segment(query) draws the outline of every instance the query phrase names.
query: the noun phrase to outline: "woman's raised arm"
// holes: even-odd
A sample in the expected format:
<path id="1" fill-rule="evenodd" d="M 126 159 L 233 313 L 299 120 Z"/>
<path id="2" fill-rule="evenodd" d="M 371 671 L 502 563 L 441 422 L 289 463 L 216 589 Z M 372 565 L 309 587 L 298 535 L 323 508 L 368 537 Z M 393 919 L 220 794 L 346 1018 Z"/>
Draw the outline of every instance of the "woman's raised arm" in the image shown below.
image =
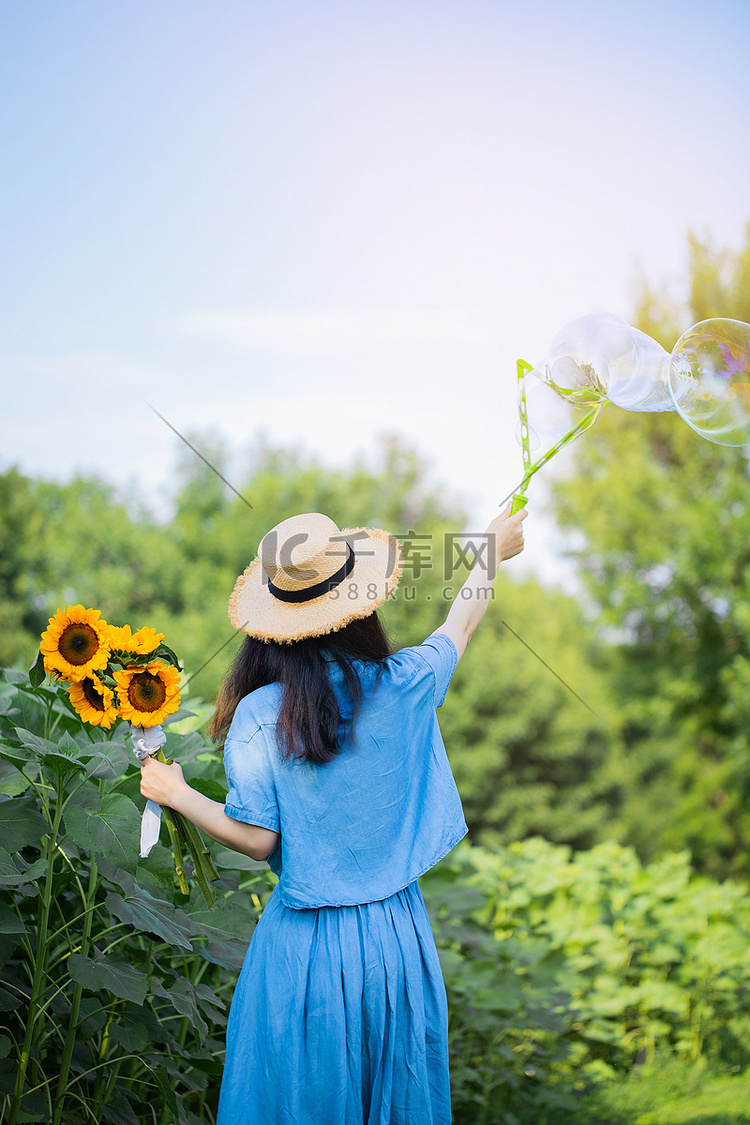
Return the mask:
<path id="1" fill-rule="evenodd" d="M 527 514 L 525 509 L 511 516 L 510 503 L 503 513 L 491 522 L 485 534 L 488 538 L 489 548 L 486 568 L 477 558 L 464 584 L 452 604 L 444 623 L 436 632 L 448 635 L 454 643 L 460 660 L 474 632 L 483 618 L 492 597 L 492 586 L 500 563 L 520 553 L 524 547 L 522 522 Z"/>

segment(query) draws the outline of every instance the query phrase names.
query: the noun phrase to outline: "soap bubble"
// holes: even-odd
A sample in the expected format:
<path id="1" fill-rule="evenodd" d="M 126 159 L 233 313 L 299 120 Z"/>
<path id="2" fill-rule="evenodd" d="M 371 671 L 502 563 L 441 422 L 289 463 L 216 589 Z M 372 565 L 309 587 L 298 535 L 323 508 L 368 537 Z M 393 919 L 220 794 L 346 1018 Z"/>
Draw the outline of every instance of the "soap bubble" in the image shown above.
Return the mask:
<path id="1" fill-rule="evenodd" d="M 729 446 L 750 445 L 750 324 L 731 319 L 715 318 L 696 323 L 680 337 L 672 352 L 669 373 L 669 389 L 675 408 L 684 420 L 700 435 L 717 444 Z"/>
<path id="2" fill-rule="evenodd" d="M 560 330 L 552 341 L 544 372 L 545 381 L 559 394 L 569 400 L 584 405 L 607 401 L 630 411 L 660 411 L 674 409 L 668 388 L 669 355 L 656 341 L 613 314 L 591 314 L 572 321 Z"/>

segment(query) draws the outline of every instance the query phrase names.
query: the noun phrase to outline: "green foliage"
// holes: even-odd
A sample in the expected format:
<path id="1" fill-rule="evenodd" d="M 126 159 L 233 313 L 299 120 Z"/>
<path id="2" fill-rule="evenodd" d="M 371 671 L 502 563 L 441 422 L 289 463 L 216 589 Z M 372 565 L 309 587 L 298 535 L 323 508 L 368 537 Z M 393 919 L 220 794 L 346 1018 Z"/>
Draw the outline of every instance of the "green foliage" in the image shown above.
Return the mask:
<path id="1" fill-rule="evenodd" d="M 583 1098 L 579 1118 L 575 1125 L 581 1125 L 585 1122 L 597 1123 L 606 1120 L 618 1125 L 744 1125 L 750 1125 L 750 1074 L 716 1077 L 702 1059 L 697 1063 L 688 1063 L 675 1057 L 659 1056 L 651 1066 L 638 1068 L 590 1096 Z"/>
<path id="2" fill-rule="evenodd" d="M 579 853 L 536 839 L 490 850 L 463 844 L 421 880 L 441 954 L 449 998 L 451 1055 L 456 1125 L 515 1125 L 519 1122 L 584 1125 L 583 1106 L 607 1106 L 610 1092 L 637 1061 L 652 1078 L 665 1058 L 683 1059 L 676 1067 L 684 1077 L 698 1061 L 737 1070 L 750 1061 L 750 1019 L 746 1013 L 750 980 L 750 893 L 745 885 L 717 882 L 695 875 L 685 854 L 673 854 L 644 867 L 631 850 L 612 843 Z M 587 1101 L 590 1090 L 603 1082 L 599 1095 Z"/>

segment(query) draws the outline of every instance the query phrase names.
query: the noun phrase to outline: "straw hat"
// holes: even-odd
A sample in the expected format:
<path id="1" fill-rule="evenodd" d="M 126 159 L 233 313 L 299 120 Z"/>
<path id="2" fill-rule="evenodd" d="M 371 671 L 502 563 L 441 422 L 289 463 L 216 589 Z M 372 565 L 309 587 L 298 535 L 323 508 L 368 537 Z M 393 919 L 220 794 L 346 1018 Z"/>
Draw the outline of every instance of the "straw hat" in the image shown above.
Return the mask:
<path id="1" fill-rule="evenodd" d="M 237 580 L 229 604 L 229 618 L 235 628 L 264 641 L 290 642 L 339 630 L 353 620 L 367 616 L 395 592 L 401 573 L 401 552 L 396 538 L 384 530 L 367 528 L 339 530 L 333 520 L 320 513 L 306 513 L 286 519 L 268 532 L 259 545 L 258 555 Z"/>

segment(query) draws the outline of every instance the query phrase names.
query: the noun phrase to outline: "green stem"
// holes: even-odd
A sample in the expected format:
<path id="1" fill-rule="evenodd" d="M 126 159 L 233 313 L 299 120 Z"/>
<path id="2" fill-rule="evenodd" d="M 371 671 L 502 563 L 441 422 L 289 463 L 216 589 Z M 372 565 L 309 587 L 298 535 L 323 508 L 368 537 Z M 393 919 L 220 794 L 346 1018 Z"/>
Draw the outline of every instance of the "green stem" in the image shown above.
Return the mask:
<path id="1" fill-rule="evenodd" d="M 16 1125 L 20 1110 L 30 1053 L 34 1040 L 34 1032 L 42 996 L 45 989 L 49 918 L 50 914 L 57 838 L 62 814 L 61 793 L 58 789 L 55 814 L 51 830 L 48 836 L 46 849 L 47 871 L 40 909 L 29 1010 L 9 1118 L 8 1125 Z"/>
<path id="2" fill-rule="evenodd" d="M 194 874 L 207 905 L 212 906 L 215 901 L 216 895 L 209 882 L 210 872 L 206 865 L 205 854 L 207 850 L 199 836 L 196 827 L 188 820 L 180 814 L 173 812 L 176 828 L 182 840 L 189 850 L 194 870 Z M 213 877 L 218 879 L 218 872 Z M 210 860 L 212 869 L 214 864 Z"/>
<path id="3" fill-rule="evenodd" d="M 50 732 L 50 720 L 52 708 L 52 700 L 48 698 L 45 702 L 45 725 L 44 738 L 49 740 Z"/>
<path id="4" fill-rule="evenodd" d="M 189 895 L 189 889 L 184 870 L 183 857 L 180 839 L 175 825 L 173 819 L 173 812 L 167 807 L 163 805 L 162 810 L 163 819 L 166 825 L 172 847 L 175 865 L 175 874 L 182 894 Z"/>
<path id="5" fill-rule="evenodd" d="M 53 1111 L 53 1125 L 60 1125 L 62 1115 L 68 1076 L 77 1034 L 77 1029 L 83 986 L 76 982 L 73 994 L 67 1035 L 64 1047 L 59 1077 L 55 1095 Z M 89 878 L 86 896 L 87 906 L 80 948 L 83 957 L 88 955 L 93 916 L 98 874 L 96 858 L 92 854 L 90 864 Z"/>

